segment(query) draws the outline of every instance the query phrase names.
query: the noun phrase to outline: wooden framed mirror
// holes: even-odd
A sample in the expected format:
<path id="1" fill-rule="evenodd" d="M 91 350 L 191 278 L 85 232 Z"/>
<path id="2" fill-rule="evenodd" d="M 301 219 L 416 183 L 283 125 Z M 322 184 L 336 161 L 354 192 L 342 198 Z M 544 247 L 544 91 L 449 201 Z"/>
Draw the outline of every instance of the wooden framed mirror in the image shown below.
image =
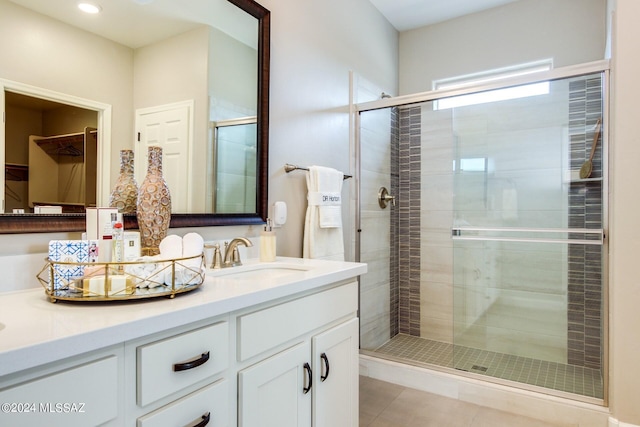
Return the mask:
<path id="1" fill-rule="evenodd" d="M 270 51 L 270 12 L 253 0 L 194 0 L 192 1 L 229 2 L 245 14 L 254 18 L 257 22 L 257 63 L 256 78 L 257 98 L 255 116 L 256 142 L 255 153 L 255 201 L 250 212 L 180 212 L 172 213 L 171 228 L 231 225 L 260 224 L 266 220 L 268 208 L 267 203 L 268 192 L 269 112 L 269 73 Z M 0 233 L 69 232 L 83 231 L 85 227 L 85 215 L 81 213 L 43 214 L 21 214 L 5 213 L 0 215 Z M 134 214 L 127 214 L 125 218 L 125 227 L 129 229 L 137 229 L 137 222 Z M 27 8 L 32 4 L 49 3 L 49 0 L 17 0 L 12 2 Z M 112 161 L 109 172 L 112 178 L 117 176 L 118 166 Z M 17 80 L 13 75 L 6 76 L 0 75 L 0 79 L 7 78 Z M 113 147 L 110 152 L 112 160 L 115 155 Z M 3 101 L 4 92 L 0 97 L 0 101 Z M 9 0 L 0 0 L 0 2 L 9 2 Z M 98 182 L 101 177 L 98 171 Z"/>

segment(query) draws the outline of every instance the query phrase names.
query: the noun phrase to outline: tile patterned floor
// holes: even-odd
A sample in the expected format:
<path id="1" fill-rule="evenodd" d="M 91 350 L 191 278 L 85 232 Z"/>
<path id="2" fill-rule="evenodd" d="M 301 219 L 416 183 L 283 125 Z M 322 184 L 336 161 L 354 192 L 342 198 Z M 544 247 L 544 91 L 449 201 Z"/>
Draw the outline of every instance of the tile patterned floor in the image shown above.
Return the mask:
<path id="1" fill-rule="evenodd" d="M 588 368 L 551 362 L 481 350 L 400 334 L 389 341 L 376 350 L 377 353 L 426 364 L 449 367 L 507 380 L 528 384 L 599 399 L 603 398 L 603 383 L 600 371 Z"/>
<path id="2" fill-rule="evenodd" d="M 576 425 L 551 424 L 530 418 L 516 415 L 501 411 L 429 393 L 408 388 L 361 376 L 360 381 L 360 427 L 515 427 L 572 427 Z"/>

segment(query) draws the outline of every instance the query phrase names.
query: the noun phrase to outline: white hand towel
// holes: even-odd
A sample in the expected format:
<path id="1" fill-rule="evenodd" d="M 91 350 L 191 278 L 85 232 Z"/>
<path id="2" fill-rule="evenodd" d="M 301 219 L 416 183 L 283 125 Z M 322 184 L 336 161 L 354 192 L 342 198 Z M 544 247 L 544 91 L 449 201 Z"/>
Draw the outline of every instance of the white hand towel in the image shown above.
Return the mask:
<path id="1" fill-rule="evenodd" d="M 344 175 L 335 169 L 318 166 L 311 166 L 307 175 L 308 199 L 304 234 L 303 255 L 306 258 L 344 260 L 344 253 L 343 234 L 341 216 L 341 192 Z"/>
<path id="2" fill-rule="evenodd" d="M 319 213 L 318 219 L 320 228 L 337 228 L 342 226 L 341 217 L 341 193 L 332 191 L 316 191 L 308 193 L 308 204 L 312 206 L 317 206 Z"/>
<path id="3" fill-rule="evenodd" d="M 312 206 L 317 206 L 318 212 L 318 220 L 320 228 L 339 228 L 342 226 L 341 217 L 341 193 L 344 176 L 341 172 L 331 168 L 318 166 L 311 166 L 307 175 L 308 197 L 308 203 Z"/>

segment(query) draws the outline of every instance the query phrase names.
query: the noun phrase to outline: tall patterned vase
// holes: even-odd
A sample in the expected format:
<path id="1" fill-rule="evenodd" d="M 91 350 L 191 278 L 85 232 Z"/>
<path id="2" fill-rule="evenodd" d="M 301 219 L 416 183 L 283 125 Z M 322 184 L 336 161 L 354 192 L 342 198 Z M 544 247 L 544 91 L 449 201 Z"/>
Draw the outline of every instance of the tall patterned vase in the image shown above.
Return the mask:
<path id="1" fill-rule="evenodd" d="M 159 245 L 163 238 L 166 237 L 169 226 L 171 214 L 171 200 L 169 188 L 162 174 L 162 147 L 150 146 L 148 149 L 148 167 L 147 174 L 139 188 L 137 203 L 137 216 L 138 224 L 141 236 L 141 244 L 147 254 L 157 254 L 159 251 Z"/>
<path id="2" fill-rule="evenodd" d="M 126 213 L 135 213 L 137 205 L 138 189 L 137 183 L 134 177 L 134 154 L 133 150 L 120 150 L 120 174 L 110 195 L 109 202 L 109 206 L 118 208 L 119 212 Z"/>

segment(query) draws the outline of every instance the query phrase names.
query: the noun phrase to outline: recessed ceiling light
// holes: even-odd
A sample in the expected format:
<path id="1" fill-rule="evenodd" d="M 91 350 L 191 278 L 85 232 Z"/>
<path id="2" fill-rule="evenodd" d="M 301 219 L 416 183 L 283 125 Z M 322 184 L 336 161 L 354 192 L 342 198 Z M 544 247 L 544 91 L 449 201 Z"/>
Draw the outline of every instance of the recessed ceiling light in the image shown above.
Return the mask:
<path id="1" fill-rule="evenodd" d="M 98 5 L 93 4 L 89 3 L 78 3 L 78 8 L 84 12 L 92 14 L 96 14 L 100 12 L 102 8 Z"/>

